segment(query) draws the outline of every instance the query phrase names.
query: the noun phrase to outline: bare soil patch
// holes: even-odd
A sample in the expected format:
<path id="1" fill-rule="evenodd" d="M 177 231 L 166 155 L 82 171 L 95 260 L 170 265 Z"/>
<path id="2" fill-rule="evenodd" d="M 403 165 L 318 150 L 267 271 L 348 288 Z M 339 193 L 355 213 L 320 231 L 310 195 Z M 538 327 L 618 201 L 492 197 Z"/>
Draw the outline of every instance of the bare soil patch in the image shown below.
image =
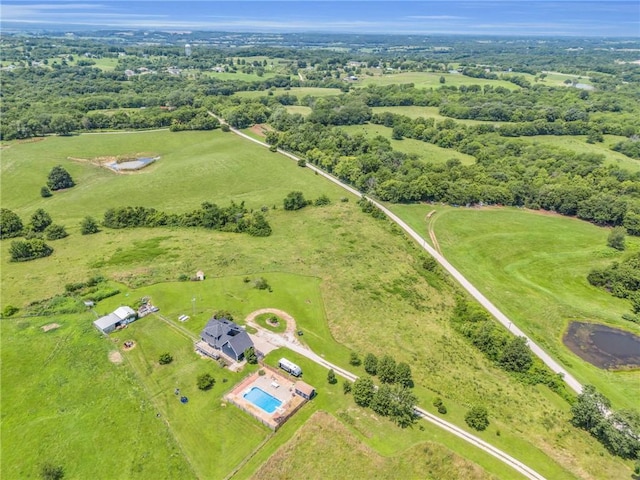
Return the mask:
<path id="1" fill-rule="evenodd" d="M 131 340 L 128 340 L 123 343 L 123 349 L 124 351 L 128 351 L 133 349 L 136 347 L 136 343 L 135 342 Z"/>
<path id="2" fill-rule="evenodd" d="M 267 132 L 271 131 L 274 129 L 272 127 L 266 124 L 254 124 L 250 129 L 251 132 L 255 134 L 260 136 L 265 137 Z"/>
<path id="3" fill-rule="evenodd" d="M 61 325 L 57 323 L 50 323 L 52 324 L 48 324 L 41 327 L 44 332 L 48 332 L 49 331 L 54 330 L 60 327 Z"/>
<path id="4" fill-rule="evenodd" d="M 118 351 L 111 351 L 109 354 L 109 359 L 112 363 L 119 364 L 123 362 L 123 358 L 121 353 Z"/>

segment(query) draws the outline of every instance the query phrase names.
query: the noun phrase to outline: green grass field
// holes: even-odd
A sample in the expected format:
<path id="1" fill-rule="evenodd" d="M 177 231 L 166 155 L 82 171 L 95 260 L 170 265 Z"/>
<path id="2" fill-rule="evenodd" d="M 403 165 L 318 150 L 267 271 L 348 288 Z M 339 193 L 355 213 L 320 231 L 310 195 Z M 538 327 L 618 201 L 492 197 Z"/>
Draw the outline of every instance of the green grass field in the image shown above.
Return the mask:
<path id="1" fill-rule="evenodd" d="M 406 116 L 412 118 L 424 117 L 425 118 L 434 118 L 437 122 L 451 118 L 440 115 L 438 111 L 438 107 L 410 106 L 391 106 L 389 107 L 372 107 L 373 113 L 389 112 L 392 113 Z M 496 122 L 476 120 L 458 119 L 452 119 L 456 122 L 469 125 L 488 124 L 498 125 L 505 122 Z"/>
<path id="2" fill-rule="evenodd" d="M 521 88 L 514 84 L 501 80 L 493 80 L 469 77 L 458 74 L 443 73 L 423 72 L 408 72 L 404 73 L 395 73 L 372 76 L 364 76 L 354 84 L 359 85 L 367 85 L 371 84 L 378 85 L 384 85 L 414 83 L 416 88 L 437 88 L 442 85 L 439 81 L 441 75 L 445 77 L 445 85 L 453 86 L 470 85 L 491 85 L 495 87 L 500 86 L 513 90 Z"/>
<path id="3" fill-rule="evenodd" d="M 26 219 L 38 206 L 48 210 L 56 222 L 66 225 L 71 236 L 51 243 L 56 250 L 50 258 L 18 264 L 8 263 L 9 240 L 1 242 L 2 264 L 1 302 L 19 306 L 63 292 L 63 285 L 100 274 L 123 284 L 119 295 L 98 304 L 100 314 L 149 294 L 175 328 L 151 315 L 112 337 L 121 341 L 131 337 L 139 346 L 124 354 L 124 365 L 143 396 L 166 421 L 173 439 L 197 476 L 213 479 L 232 469 L 267 437 L 268 431 L 218 401 L 224 389 L 220 373 L 213 391 L 200 394 L 190 378 L 211 365 L 193 356 L 189 343 L 216 309 L 231 310 L 239 320 L 257 308 L 276 307 L 293 314 L 304 333 L 303 340 L 318 353 L 348 369 L 349 351 L 387 353 L 412 364 L 420 404 L 429 409 L 435 395 L 444 398 L 450 420 L 462 426 L 465 410 L 473 403 L 484 403 L 490 410 L 492 426 L 480 435 L 551 478 L 602 478 L 605 474 L 628 475 L 628 465 L 609 456 L 595 440 L 568 425 L 568 405 L 546 389 L 524 386 L 488 362 L 447 326 L 454 296 L 446 280 L 420 271 L 417 250 L 392 226 L 361 213 L 354 200 L 339 202 L 346 192 L 281 156 L 227 133 L 217 132 L 166 132 L 56 137 L 34 142 L 13 142 L 3 151 L 1 203 Z M 107 230 L 85 237 L 78 234 L 78 221 L 87 213 L 99 217 L 108 206 L 143 205 L 180 213 L 197 207 L 203 200 L 225 205 L 229 200 L 246 201 L 248 208 L 277 205 L 267 213 L 274 234 L 267 238 L 195 229 L 147 229 Z M 381 455 L 394 455 L 426 440 L 441 443 L 503 479 L 508 468 L 434 428 L 399 430 L 367 413 L 359 427 L 364 441 Z M 67 160 L 68 156 L 86 158 L 154 150 L 163 158 L 139 174 L 119 175 L 86 163 Z M 312 409 L 305 409 L 265 444 L 242 470 L 249 477 L 309 417 Z M 75 178 L 77 186 L 46 200 L 38 193 L 52 165 L 63 164 Z M 26 362 L 19 377 L 2 375 L 3 391 L 11 391 L 19 381 L 36 393 L 46 377 L 46 369 Z M 310 200 L 326 193 L 334 203 L 326 207 L 309 207 L 294 213 L 281 209 L 282 198 L 291 190 L 301 190 Z M 337 385 L 335 397 L 324 386 L 315 406 L 336 413 L 354 408 Z M 14 343 L 14 333 L 2 336 L 2 372 L 13 370 L 25 347 Z M 215 441 L 247 428 L 247 440 L 232 454 Z M 326 371 L 292 356 L 305 370 L 305 377 L 321 387 L 326 381 Z M 12 422 L 19 424 L 30 412 L 15 397 L 8 407 Z M 257 291 L 243 281 L 244 277 L 265 276 L 274 291 Z M 87 418 L 98 417 L 101 397 L 85 396 Z M 155 363 L 157 355 L 171 348 L 176 362 L 162 369 Z M 177 385 L 194 398 L 187 406 L 176 403 L 172 391 Z M 218 423 L 220 436 L 201 432 L 207 413 Z M 208 278 L 203 282 L 175 282 L 181 274 L 192 275 L 202 269 Z M 110 440 L 129 445 L 126 429 L 110 432 Z M 183 324 L 174 321 L 181 313 L 193 317 Z M 107 350 L 113 347 L 110 339 L 97 340 Z M 21 458 L 22 448 L 14 447 L 15 459 Z M 91 472 L 91 465 L 82 465 L 82 472 Z M 63 343 L 60 352 L 71 356 Z M 83 324 L 91 335 L 92 326 Z M 32 468 L 30 463 L 16 468 Z"/>
<path id="4" fill-rule="evenodd" d="M 304 106 L 290 105 L 285 107 L 288 113 L 293 114 L 302 114 L 300 115 L 307 116 L 312 111 L 311 107 Z"/>
<path id="5" fill-rule="evenodd" d="M 277 88 L 273 90 L 273 95 L 281 95 L 288 94 L 297 96 L 300 99 L 306 96 L 316 97 L 340 95 L 342 93 L 339 89 L 335 88 L 307 87 L 291 87 L 289 88 Z M 236 96 L 244 98 L 257 98 L 268 95 L 268 91 L 241 91 L 234 94 Z"/>
<path id="6" fill-rule="evenodd" d="M 92 325 L 93 314 L 51 317 L 4 319 L 0 322 L 2 338 L 2 455 L 1 476 L 6 479 L 39 478 L 42 465 L 47 462 L 64 468 L 65 478 L 91 478 L 102 479 L 125 478 L 196 478 L 166 422 L 166 417 L 157 417 L 154 403 L 125 364 L 113 364 L 107 356 L 119 347 L 111 341 L 102 338 Z M 54 322 L 61 327 L 45 333 L 41 327 Z"/>
<path id="7" fill-rule="evenodd" d="M 605 155 L 605 164 L 615 165 L 635 173 L 640 170 L 640 161 L 631 158 L 618 152 L 611 150 L 611 146 L 625 139 L 624 137 L 611 135 L 605 135 L 603 143 L 588 144 L 586 141 L 587 136 L 560 136 L 544 135 L 532 137 L 520 137 L 523 141 L 534 144 L 558 146 L 578 153 L 591 153 Z"/>
<path id="8" fill-rule="evenodd" d="M 366 136 L 375 136 L 380 135 L 390 139 L 392 147 L 396 150 L 409 154 L 417 154 L 422 160 L 434 163 L 443 163 L 452 158 L 458 158 L 462 163 L 467 165 L 475 163 L 475 158 L 469 155 L 458 152 L 452 149 L 446 149 L 430 143 L 408 138 L 401 140 L 396 140 L 392 139 L 392 129 L 383 125 L 369 124 L 363 125 L 355 125 L 339 127 L 351 134 L 363 134 Z"/>
<path id="9" fill-rule="evenodd" d="M 562 336 L 569 321 L 594 321 L 626 329 L 638 333 L 640 329 L 637 325 L 621 319 L 622 314 L 630 311 L 630 304 L 590 285 L 585 278 L 592 268 L 605 266 L 625 255 L 606 246 L 606 239 L 609 230 L 572 218 L 511 208 L 467 209 L 426 205 L 398 206 L 391 207 L 428 239 L 425 215 L 432 210 L 437 211 L 432 221 L 437 238 L 444 255 L 475 285 L 524 331 L 572 372 L 584 383 L 595 385 L 612 400 L 617 408 L 630 408 L 635 406 L 640 372 L 624 372 L 614 373 L 601 370 L 585 362 L 570 352 L 562 343 Z M 628 250 L 635 251 L 640 248 L 640 240 L 628 236 Z"/>

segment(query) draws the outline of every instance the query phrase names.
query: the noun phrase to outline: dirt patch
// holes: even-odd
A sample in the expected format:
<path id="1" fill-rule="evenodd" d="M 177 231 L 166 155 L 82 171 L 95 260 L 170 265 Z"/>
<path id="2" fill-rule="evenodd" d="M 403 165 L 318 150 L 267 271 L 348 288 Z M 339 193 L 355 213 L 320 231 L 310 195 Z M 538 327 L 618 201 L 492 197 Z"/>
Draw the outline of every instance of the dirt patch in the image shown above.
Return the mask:
<path id="1" fill-rule="evenodd" d="M 111 351 L 109 354 L 109 359 L 112 363 L 119 364 L 123 362 L 123 358 L 121 353 L 118 351 Z"/>
<path id="2" fill-rule="evenodd" d="M 629 332 L 599 324 L 576 322 L 571 322 L 563 338 L 563 343 L 574 353 L 584 360 L 599 368 L 612 370 L 619 369 L 640 368 L 640 337 Z"/>
<path id="3" fill-rule="evenodd" d="M 266 124 L 254 124 L 250 129 L 251 132 L 255 134 L 260 136 L 265 137 L 268 132 L 274 130 L 272 127 Z"/>
<path id="4" fill-rule="evenodd" d="M 44 332 L 46 332 L 60 328 L 61 325 L 56 323 L 50 323 L 52 324 L 48 324 L 41 327 Z"/>
<path id="5" fill-rule="evenodd" d="M 131 340 L 128 340 L 123 343 L 123 349 L 124 351 L 128 351 L 133 349 L 136 347 L 136 343 L 135 342 Z"/>

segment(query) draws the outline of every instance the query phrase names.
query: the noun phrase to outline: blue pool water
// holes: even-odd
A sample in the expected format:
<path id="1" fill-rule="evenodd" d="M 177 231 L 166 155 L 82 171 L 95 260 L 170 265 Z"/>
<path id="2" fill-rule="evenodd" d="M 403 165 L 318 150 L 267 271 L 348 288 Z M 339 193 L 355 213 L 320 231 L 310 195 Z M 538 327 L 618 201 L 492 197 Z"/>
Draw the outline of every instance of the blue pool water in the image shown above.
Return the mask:
<path id="1" fill-rule="evenodd" d="M 258 407 L 268 413 L 273 413 L 282 403 L 281 401 L 260 389 L 259 387 L 253 387 L 248 393 L 244 394 L 244 398 Z"/>

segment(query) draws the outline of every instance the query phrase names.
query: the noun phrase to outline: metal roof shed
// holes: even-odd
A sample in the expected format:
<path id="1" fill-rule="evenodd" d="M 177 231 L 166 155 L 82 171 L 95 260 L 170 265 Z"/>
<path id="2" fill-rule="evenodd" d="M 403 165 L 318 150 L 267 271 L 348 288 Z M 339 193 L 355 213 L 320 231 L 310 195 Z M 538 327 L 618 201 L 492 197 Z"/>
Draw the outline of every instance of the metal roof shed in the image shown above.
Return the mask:
<path id="1" fill-rule="evenodd" d="M 107 334 L 115 330 L 116 326 L 122 322 L 122 319 L 114 313 L 110 314 L 102 317 L 93 322 L 94 326 L 99 329 L 102 333 Z"/>

